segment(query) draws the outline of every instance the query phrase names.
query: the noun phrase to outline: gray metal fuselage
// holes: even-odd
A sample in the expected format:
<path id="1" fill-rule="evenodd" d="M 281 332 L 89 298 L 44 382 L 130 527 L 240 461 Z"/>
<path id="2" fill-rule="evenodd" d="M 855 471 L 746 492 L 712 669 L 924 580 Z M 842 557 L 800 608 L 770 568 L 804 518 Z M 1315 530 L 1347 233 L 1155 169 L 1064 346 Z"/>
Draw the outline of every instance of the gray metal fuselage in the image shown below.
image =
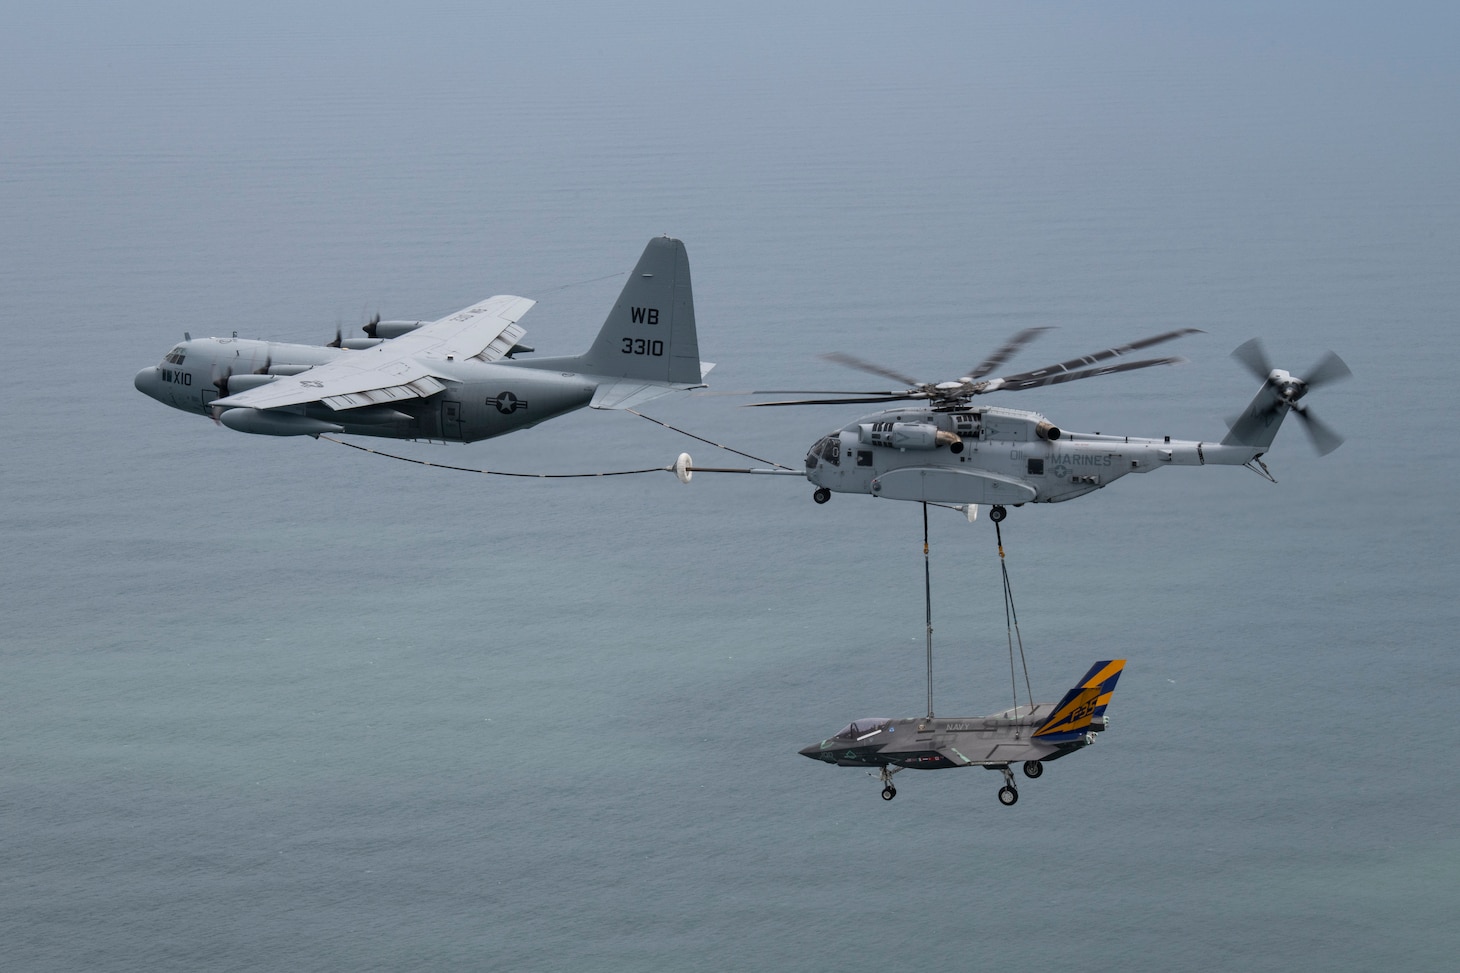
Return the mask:
<path id="1" fill-rule="evenodd" d="M 1127 474 L 1147 472 L 1167 466 L 1242 465 L 1261 455 L 1268 446 L 1063 432 L 1038 413 L 995 407 L 971 407 L 950 411 L 912 408 L 894 409 L 866 416 L 816 442 L 806 456 L 806 476 L 813 484 L 839 493 L 862 493 L 896 499 L 963 504 L 1055 503 L 1088 494 Z"/>
<path id="2" fill-rule="evenodd" d="M 798 751 L 805 756 L 840 766 L 876 768 L 941 769 L 971 766 L 1002 768 L 1021 761 L 1048 762 L 1094 743 L 1095 735 L 1106 727 L 1103 716 L 1093 719 L 1084 735 L 1073 741 L 1050 743 L 1032 738 L 1035 731 L 1048 719 L 1057 703 L 1038 703 L 987 716 L 964 718 L 922 718 L 856 721 L 838 735 Z M 856 726 L 871 722 L 882 726 L 858 734 Z"/>
<path id="3" fill-rule="evenodd" d="M 513 432 L 588 405 L 602 378 L 560 369 L 570 359 L 548 358 L 487 363 L 473 360 L 437 364 L 447 376 L 447 390 L 425 399 L 391 403 L 388 409 L 335 411 L 320 403 L 306 404 L 291 411 L 341 425 L 348 434 L 388 438 L 469 443 Z M 134 383 L 138 390 L 163 403 L 186 412 L 209 416 L 212 402 L 225 395 L 224 382 L 234 391 L 246 383 L 266 381 L 265 374 L 290 375 L 347 356 L 369 356 L 372 351 L 234 338 L 194 338 L 176 345 L 162 363 L 139 371 Z"/>

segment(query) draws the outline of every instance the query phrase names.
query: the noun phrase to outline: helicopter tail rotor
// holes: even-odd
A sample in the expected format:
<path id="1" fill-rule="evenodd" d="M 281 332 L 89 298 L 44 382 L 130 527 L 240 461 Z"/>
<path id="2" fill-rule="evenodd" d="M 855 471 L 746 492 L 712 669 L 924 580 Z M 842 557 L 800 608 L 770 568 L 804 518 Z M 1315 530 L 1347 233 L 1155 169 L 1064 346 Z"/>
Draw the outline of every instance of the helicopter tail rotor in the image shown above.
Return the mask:
<path id="1" fill-rule="evenodd" d="M 1345 441 L 1343 436 L 1321 421 L 1306 406 L 1296 405 L 1291 409 L 1299 418 L 1313 446 L 1319 455 L 1326 455 L 1336 449 Z"/>
<path id="2" fill-rule="evenodd" d="M 1231 430 L 1223 443 L 1269 446 L 1283 415 L 1290 411 L 1297 415 L 1316 451 L 1325 456 L 1343 443 L 1343 437 L 1314 414 L 1311 409 L 1299 401 L 1315 388 L 1351 377 L 1352 371 L 1336 353 L 1329 351 L 1309 370 L 1306 377 L 1297 376 L 1272 365 L 1259 339 L 1253 338 L 1236 349 L 1231 355 L 1264 383 L 1263 388 L 1242 415 L 1230 422 Z"/>

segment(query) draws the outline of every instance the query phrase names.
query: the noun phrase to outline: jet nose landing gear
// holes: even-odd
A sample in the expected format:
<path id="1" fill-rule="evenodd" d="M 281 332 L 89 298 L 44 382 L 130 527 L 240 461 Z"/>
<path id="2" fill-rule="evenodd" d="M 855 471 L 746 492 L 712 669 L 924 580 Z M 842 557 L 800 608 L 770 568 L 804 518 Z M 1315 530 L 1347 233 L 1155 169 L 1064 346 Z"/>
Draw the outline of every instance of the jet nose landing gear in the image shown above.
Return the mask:
<path id="1" fill-rule="evenodd" d="M 881 795 L 884 801 L 892 801 L 898 792 L 892 782 L 893 775 L 903 768 L 898 767 L 896 768 L 885 765 L 880 768 L 879 778 L 884 785 Z"/>

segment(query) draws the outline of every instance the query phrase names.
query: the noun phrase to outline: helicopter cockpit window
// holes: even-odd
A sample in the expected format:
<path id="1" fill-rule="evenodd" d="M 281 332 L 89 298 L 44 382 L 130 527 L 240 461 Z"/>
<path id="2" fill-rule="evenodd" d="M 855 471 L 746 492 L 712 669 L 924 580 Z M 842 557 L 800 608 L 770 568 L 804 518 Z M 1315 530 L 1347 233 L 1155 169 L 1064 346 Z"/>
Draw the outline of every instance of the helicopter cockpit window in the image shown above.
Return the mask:
<path id="1" fill-rule="evenodd" d="M 824 460 L 834 466 L 839 465 L 841 448 L 840 438 L 836 436 L 827 436 L 822 439 L 818 446 L 817 454 Z"/>
<path id="2" fill-rule="evenodd" d="M 184 361 L 185 356 L 183 351 L 182 346 L 176 346 L 165 356 L 164 361 L 176 365 L 181 365 Z"/>
<path id="3" fill-rule="evenodd" d="M 836 738 L 851 739 L 860 739 L 874 734 L 890 725 L 892 720 L 883 718 L 868 718 L 855 721 L 836 733 Z"/>

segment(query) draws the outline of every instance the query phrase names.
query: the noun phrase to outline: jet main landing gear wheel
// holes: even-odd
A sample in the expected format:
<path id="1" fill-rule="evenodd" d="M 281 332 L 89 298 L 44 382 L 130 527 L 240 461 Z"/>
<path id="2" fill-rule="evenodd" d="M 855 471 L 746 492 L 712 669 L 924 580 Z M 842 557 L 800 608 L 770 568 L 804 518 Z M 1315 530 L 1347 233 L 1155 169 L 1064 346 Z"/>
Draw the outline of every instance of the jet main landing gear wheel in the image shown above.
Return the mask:
<path id="1" fill-rule="evenodd" d="M 813 500 L 818 504 L 824 504 L 830 500 L 831 492 L 828 488 L 822 487 L 818 487 L 813 494 Z"/>
<path id="2" fill-rule="evenodd" d="M 1026 776 L 1031 779 L 1035 779 L 1040 777 L 1044 770 L 1042 763 L 1036 760 L 1026 761 L 1023 765 L 1023 771 Z"/>
<path id="3" fill-rule="evenodd" d="M 882 797 L 885 801 L 890 801 L 895 797 L 897 792 L 895 788 L 889 784 L 881 791 Z"/>
<path id="4" fill-rule="evenodd" d="M 999 768 L 1002 772 L 1006 784 L 998 791 L 998 799 L 1004 806 L 1013 806 L 1019 799 L 1013 773 L 1008 765 L 1004 765 Z"/>

